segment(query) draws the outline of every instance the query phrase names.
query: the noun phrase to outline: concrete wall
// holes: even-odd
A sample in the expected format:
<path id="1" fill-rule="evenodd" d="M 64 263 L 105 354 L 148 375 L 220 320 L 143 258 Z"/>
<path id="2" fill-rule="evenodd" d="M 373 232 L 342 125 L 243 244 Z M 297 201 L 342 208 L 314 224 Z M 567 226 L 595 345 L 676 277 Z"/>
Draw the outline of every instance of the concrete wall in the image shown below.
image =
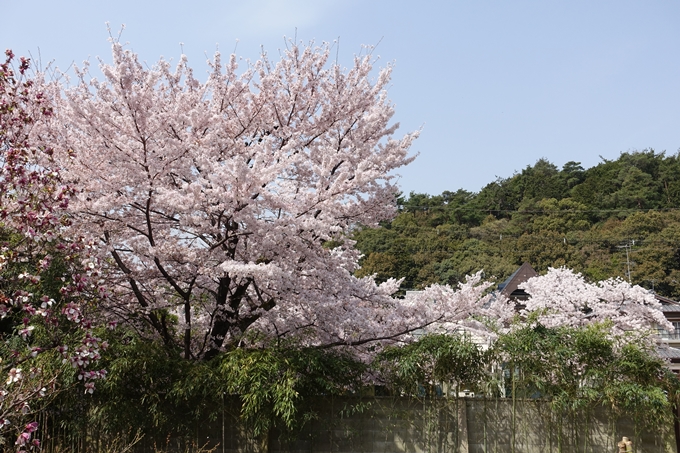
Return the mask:
<path id="1" fill-rule="evenodd" d="M 672 426 L 653 427 L 638 432 L 631 420 L 610 418 L 606 410 L 599 410 L 588 416 L 582 414 L 572 419 L 557 417 L 546 403 L 533 400 L 516 402 L 513 421 L 513 404 L 511 400 L 452 399 L 440 398 L 429 400 L 387 397 L 360 398 L 320 398 L 314 402 L 315 416 L 295 438 L 287 440 L 274 430 L 266 438 L 254 440 L 239 425 L 237 415 L 225 413 L 223 418 L 197 428 L 196 445 L 214 448 L 215 453 L 359 453 L 420 453 L 459 452 L 463 453 L 512 452 L 513 440 L 516 453 L 581 452 L 617 452 L 616 443 L 625 435 L 632 440 L 637 451 L 654 453 L 675 452 L 675 441 Z"/>

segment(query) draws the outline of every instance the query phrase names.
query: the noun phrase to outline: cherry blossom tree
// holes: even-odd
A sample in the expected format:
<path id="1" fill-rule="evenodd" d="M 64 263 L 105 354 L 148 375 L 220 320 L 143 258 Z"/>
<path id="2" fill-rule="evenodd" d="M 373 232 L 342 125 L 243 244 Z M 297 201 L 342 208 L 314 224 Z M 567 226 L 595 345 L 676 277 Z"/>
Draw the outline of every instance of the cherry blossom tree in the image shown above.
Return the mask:
<path id="1" fill-rule="evenodd" d="M 672 326 L 660 310 L 660 304 L 648 290 L 620 279 L 610 279 L 594 283 L 588 283 L 582 275 L 566 268 L 552 268 L 544 275 L 531 278 L 520 287 L 530 294 L 522 313 L 526 315 L 534 312 L 538 317 L 538 321 L 546 327 L 566 326 L 577 327 L 607 320 L 612 321 L 614 333 L 632 332 L 647 333 L 652 329 L 659 327 L 672 330 Z"/>
<path id="2" fill-rule="evenodd" d="M 400 284 L 394 278 L 378 286 L 371 277 L 354 278 L 360 256 L 346 233 L 358 225 L 375 225 L 395 213 L 394 171 L 412 160 L 407 153 L 418 132 L 396 137 L 397 124 L 390 123 L 394 110 L 385 93 L 392 69 L 388 67 L 374 74 L 372 53 L 357 57 L 347 70 L 329 61 L 329 47 L 305 47 L 290 43 L 278 62 L 265 55 L 241 69 L 233 54 L 225 64 L 218 52 L 210 63 L 206 82 L 197 80 L 183 55 L 174 70 L 163 59 L 150 69 L 138 61 L 137 55 L 113 41 L 113 64 L 100 64 L 103 80 L 90 77 L 88 67 L 78 71 L 79 83 L 63 93 L 53 134 L 69 153 L 61 156 L 70 181 L 79 189 L 70 207 L 78 231 L 96 240 L 116 287 L 107 309 L 110 315 L 161 338 L 168 346 L 181 346 L 187 358 L 211 358 L 224 349 L 267 339 L 293 338 L 315 346 L 362 345 L 373 341 L 393 339 L 434 322 L 467 317 L 478 298 L 449 309 L 435 306 L 425 295 L 408 301 L 391 297 Z M 477 297 L 478 279 L 461 290 Z"/>
<path id="3" fill-rule="evenodd" d="M 62 362 L 75 370 L 77 378 L 85 382 L 85 393 L 93 392 L 95 379 L 103 377 L 106 372 L 93 369 L 104 344 L 93 334 L 85 305 L 93 302 L 91 286 L 99 280 L 96 260 L 86 260 L 87 266 L 81 266 L 87 244 L 79 240 L 65 241 L 61 234 L 68 223 L 65 212 L 72 189 L 61 182 L 58 170 L 53 159 L 53 149 L 47 146 L 34 146 L 34 134 L 54 113 L 45 95 L 28 76 L 29 60 L 22 58 L 15 64 L 14 55 L 8 49 L 5 60 L 0 66 L 0 438 L 6 442 L 12 433 L 18 434 L 15 444 L 18 451 L 37 448 L 40 441 L 33 436 L 38 426 L 31 418 L 58 388 L 58 378 L 63 371 Z"/>

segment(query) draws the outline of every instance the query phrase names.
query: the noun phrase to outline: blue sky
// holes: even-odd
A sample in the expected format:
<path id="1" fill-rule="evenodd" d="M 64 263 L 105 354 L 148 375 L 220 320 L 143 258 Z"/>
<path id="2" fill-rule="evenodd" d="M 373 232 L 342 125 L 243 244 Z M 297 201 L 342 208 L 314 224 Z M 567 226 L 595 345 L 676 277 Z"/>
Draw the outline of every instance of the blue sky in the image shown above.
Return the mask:
<path id="1" fill-rule="evenodd" d="M 151 65 L 161 56 L 176 61 L 181 53 L 180 43 L 198 75 L 207 68 L 204 60 L 217 49 L 255 60 L 262 45 L 273 57 L 284 44 L 283 36 L 318 42 L 339 40 L 338 59 L 348 64 L 363 44 L 378 45 L 373 54 L 381 56 L 378 65 L 396 64 L 389 93 L 403 132 L 421 128 L 423 133 L 412 148 L 420 157 L 399 173 L 402 190 L 434 194 L 462 188 L 476 192 L 498 176 L 507 177 L 543 156 L 560 167 L 567 161 L 580 161 L 585 168 L 598 164 L 601 157 L 614 160 L 621 152 L 649 148 L 675 155 L 680 145 L 680 1 L 536 1 L 506 0 L 470 1 L 332 0 L 152 1 L 0 0 L 0 47 L 11 48 L 18 54 L 40 55 L 43 65 L 51 61 L 62 69 L 89 58 L 95 64 L 98 56 L 110 62 L 107 21 L 115 33 L 125 24 L 122 38 Z"/>

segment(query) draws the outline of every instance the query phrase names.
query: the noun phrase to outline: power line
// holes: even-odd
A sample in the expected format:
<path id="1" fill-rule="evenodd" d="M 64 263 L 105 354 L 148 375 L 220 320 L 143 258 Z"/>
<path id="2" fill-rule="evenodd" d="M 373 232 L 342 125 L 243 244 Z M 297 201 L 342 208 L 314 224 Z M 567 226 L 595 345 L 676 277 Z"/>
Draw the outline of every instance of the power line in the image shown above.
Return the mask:
<path id="1" fill-rule="evenodd" d="M 494 212 L 503 213 L 536 214 L 550 214 L 573 213 L 609 213 L 624 212 L 629 213 L 644 212 L 673 212 L 680 211 L 679 207 L 665 208 L 626 208 L 594 209 L 581 210 L 571 209 L 549 210 L 529 210 L 507 209 L 485 208 L 459 207 L 451 208 L 447 205 L 439 206 L 401 205 L 397 207 L 402 212 L 407 212 L 414 207 L 424 211 L 433 210 L 440 210 L 450 212 L 456 212 L 461 211 L 490 213 Z"/>

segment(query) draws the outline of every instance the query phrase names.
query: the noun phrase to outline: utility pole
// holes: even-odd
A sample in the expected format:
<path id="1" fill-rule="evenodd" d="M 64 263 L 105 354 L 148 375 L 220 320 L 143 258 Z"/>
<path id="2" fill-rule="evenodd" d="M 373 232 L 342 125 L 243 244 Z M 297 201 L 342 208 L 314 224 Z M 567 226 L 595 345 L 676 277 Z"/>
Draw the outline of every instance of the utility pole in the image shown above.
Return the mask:
<path id="1" fill-rule="evenodd" d="M 629 251 L 634 244 L 635 244 L 635 240 L 632 240 L 632 241 L 625 244 L 626 245 L 617 246 L 617 248 L 625 248 L 626 252 L 627 274 L 627 276 L 629 284 L 631 283 L 631 275 L 630 266 Z"/>

